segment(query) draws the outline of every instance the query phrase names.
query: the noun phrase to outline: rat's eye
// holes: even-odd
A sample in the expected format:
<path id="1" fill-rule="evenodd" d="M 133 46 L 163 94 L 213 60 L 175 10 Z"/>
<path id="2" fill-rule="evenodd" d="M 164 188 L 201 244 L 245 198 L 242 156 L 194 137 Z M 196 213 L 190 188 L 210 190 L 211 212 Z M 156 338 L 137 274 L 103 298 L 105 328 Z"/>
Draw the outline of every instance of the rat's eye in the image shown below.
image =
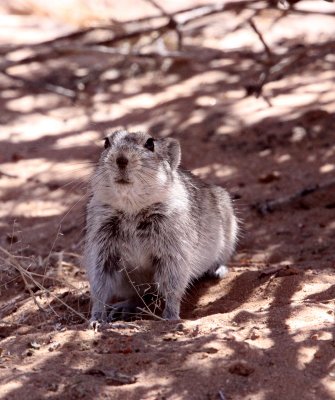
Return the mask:
<path id="1" fill-rule="evenodd" d="M 106 149 L 110 147 L 111 145 L 109 140 L 106 136 L 106 138 L 104 138 L 104 148 Z"/>
<path id="2" fill-rule="evenodd" d="M 153 152 L 154 150 L 154 140 L 153 138 L 149 138 L 146 142 L 144 146 L 144 147 Z"/>

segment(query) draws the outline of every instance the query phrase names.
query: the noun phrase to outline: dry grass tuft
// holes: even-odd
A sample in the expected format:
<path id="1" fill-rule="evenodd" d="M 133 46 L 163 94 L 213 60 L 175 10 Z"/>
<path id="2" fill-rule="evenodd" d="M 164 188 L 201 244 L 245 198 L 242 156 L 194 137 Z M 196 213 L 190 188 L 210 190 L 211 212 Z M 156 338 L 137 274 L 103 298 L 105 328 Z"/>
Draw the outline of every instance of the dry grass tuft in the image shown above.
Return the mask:
<path id="1" fill-rule="evenodd" d="M 31 283 L 40 290 L 44 294 L 48 297 L 50 297 L 58 302 L 82 320 L 86 322 L 88 321 L 84 314 L 76 310 L 47 288 L 36 279 L 38 277 L 45 278 L 45 275 L 41 274 L 35 273 L 22 266 L 19 260 L 21 258 L 12 254 L 8 251 L 2 247 L 0 247 L 0 252 L 5 256 L 0 256 L 0 259 L 7 265 L 15 269 L 20 275 L 24 283 L 26 289 L 29 293 L 31 298 L 36 306 L 40 311 L 44 312 L 46 311 L 44 307 L 42 307 L 37 298 L 31 287 Z M 73 290 L 77 290 L 76 288 L 66 282 L 62 279 L 56 278 L 51 278 L 61 284 L 69 286 Z M 58 316 L 53 307 L 49 304 L 52 311 Z"/>

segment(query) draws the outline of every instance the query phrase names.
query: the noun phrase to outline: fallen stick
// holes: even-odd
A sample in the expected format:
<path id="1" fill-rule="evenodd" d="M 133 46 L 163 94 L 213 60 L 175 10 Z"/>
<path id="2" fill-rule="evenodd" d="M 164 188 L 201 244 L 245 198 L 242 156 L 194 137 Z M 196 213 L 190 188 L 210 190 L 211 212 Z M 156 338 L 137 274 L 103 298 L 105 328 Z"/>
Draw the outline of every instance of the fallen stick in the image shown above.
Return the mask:
<path id="1" fill-rule="evenodd" d="M 334 179 L 327 182 L 318 184 L 304 188 L 297 192 L 290 195 L 284 196 L 274 200 L 267 200 L 264 202 L 254 204 L 252 207 L 256 209 L 263 216 L 274 211 L 279 208 L 290 204 L 297 200 L 297 199 L 305 197 L 317 191 L 322 190 L 328 189 L 335 186 L 335 179 Z"/>

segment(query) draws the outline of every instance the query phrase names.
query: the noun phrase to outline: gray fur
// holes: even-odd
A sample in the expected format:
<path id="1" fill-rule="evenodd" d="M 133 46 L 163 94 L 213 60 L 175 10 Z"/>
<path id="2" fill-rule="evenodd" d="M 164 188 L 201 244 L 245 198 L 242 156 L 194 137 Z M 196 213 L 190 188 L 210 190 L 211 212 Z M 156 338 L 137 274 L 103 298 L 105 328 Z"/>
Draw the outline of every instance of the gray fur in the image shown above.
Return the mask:
<path id="1" fill-rule="evenodd" d="M 163 318 L 171 320 L 179 319 L 180 303 L 187 288 L 193 280 L 207 273 L 222 277 L 224 270 L 224 266 L 234 251 L 237 235 L 237 222 L 229 195 L 224 189 L 206 184 L 190 173 L 180 168 L 180 145 L 176 139 L 158 139 L 154 141 L 154 152 L 143 147 L 150 136 L 144 133 L 131 133 L 124 131 L 118 131 L 108 136 L 110 147 L 103 151 L 98 167 L 92 179 L 92 196 L 87 208 L 87 218 L 84 260 L 90 283 L 93 303 L 91 321 L 107 319 L 106 305 L 110 304 L 112 297 L 126 300 L 127 307 L 142 306 L 139 298 L 154 287 L 165 300 Z M 125 157 L 128 161 L 127 166 L 121 168 L 116 162 L 117 157 Z M 118 307 L 118 312 L 123 315 L 124 307 Z"/>

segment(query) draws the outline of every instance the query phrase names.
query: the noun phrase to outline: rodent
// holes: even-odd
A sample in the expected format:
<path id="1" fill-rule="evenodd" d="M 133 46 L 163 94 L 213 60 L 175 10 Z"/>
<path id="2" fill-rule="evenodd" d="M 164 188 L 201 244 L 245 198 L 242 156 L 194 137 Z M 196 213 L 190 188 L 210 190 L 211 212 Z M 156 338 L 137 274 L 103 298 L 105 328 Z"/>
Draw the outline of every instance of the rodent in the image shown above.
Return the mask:
<path id="1" fill-rule="evenodd" d="M 148 284 L 154 287 L 165 302 L 162 318 L 169 320 L 179 320 L 181 300 L 192 281 L 207 273 L 220 277 L 226 272 L 225 265 L 234 251 L 238 232 L 238 223 L 229 194 L 223 188 L 205 183 L 197 177 L 180 167 L 181 151 L 179 142 L 172 138 L 161 138 L 155 139 L 146 133 L 120 130 L 107 135 L 102 153 L 97 167 L 92 177 L 90 199 L 87 208 L 84 260 L 90 284 L 92 301 L 91 324 L 100 321 L 112 320 L 117 316 L 125 318 L 138 307 L 143 305 L 139 297 L 143 295 Z M 112 311 L 108 315 L 108 307 L 113 297 L 125 300 L 112 306 Z"/>

